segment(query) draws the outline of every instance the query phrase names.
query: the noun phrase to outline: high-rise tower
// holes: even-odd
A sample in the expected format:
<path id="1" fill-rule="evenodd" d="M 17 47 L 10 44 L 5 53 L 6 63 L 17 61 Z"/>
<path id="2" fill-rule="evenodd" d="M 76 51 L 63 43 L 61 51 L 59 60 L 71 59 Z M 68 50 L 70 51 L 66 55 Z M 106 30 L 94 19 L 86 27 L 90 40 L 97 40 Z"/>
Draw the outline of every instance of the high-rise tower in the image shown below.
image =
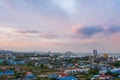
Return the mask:
<path id="1" fill-rule="evenodd" d="M 97 51 L 96 49 L 93 49 L 93 57 L 97 57 L 98 56 Z"/>

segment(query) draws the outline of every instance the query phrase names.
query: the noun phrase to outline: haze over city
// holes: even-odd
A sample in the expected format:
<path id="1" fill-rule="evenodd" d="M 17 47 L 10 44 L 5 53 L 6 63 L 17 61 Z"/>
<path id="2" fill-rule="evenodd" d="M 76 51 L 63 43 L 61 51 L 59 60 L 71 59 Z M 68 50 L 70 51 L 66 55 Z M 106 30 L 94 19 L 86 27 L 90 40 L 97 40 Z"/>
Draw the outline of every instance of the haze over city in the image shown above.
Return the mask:
<path id="1" fill-rule="evenodd" d="M 1 49 L 5 49 L 17 51 L 49 51 L 62 52 L 66 51 L 79 52 L 92 52 L 93 49 L 98 49 L 99 52 L 103 52 L 118 53 L 120 52 L 120 7 L 120 0 L 0 0 L 0 47 Z"/>

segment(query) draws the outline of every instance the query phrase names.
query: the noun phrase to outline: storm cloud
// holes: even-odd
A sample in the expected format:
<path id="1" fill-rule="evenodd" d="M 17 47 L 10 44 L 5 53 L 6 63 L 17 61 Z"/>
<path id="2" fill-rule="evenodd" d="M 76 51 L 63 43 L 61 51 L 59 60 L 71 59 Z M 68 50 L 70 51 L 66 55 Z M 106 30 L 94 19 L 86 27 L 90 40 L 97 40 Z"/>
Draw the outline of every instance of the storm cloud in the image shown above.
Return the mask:
<path id="1" fill-rule="evenodd" d="M 107 35 L 115 34 L 120 32 L 120 25 L 107 25 L 107 27 L 106 27 L 103 25 L 97 25 L 99 26 L 94 25 L 92 26 L 82 26 L 78 27 L 77 25 L 77 28 L 74 28 L 74 36 L 80 37 L 81 39 L 81 37 L 88 38 L 89 38 L 98 34 L 102 34 Z"/>
<path id="2" fill-rule="evenodd" d="M 85 27 L 79 30 L 78 29 L 78 33 L 80 33 L 87 37 L 89 37 L 98 33 L 100 33 L 104 31 L 105 30 L 101 27 L 97 26 L 92 26 L 88 27 Z"/>

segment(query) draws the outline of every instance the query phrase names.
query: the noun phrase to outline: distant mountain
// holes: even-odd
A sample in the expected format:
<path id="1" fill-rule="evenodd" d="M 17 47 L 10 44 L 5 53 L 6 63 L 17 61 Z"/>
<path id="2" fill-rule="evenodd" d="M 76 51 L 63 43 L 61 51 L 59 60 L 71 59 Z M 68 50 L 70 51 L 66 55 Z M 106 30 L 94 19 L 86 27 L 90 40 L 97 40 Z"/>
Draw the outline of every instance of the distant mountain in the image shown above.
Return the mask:
<path id="1" fill-rule="evenodd" d="M 0 50 L 0 53 L 12 54 L 13 52 L 14 51 L 4 50 Z"/>

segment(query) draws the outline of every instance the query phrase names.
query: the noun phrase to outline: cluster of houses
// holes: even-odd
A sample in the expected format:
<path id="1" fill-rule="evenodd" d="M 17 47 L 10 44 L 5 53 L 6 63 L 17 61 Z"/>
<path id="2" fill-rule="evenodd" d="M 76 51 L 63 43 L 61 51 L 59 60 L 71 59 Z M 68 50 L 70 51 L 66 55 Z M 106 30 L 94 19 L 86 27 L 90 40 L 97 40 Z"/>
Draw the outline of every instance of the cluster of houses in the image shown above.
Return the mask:
<path id="1" fill-rule="evenodd" d="M 27 80 L 36 79 L 36 77 L 32 72 L 28 71 L 27 73 L 26 71 L 25 78 L 23 79 Z"/>
<path id="2" fill-rule="evenodd" d="M 91 80 L 101 79 L 102 80 L 106 80 L 106 79 L 110 80 L 114 80 L 114 77 L 111 75 L 106 73 L 118 74 L 117 75 L 117 77 L 120 77 L 120 70 L 119 66 L 118 68 L 114 67 L 111 67 L 108 62 L 120 61 L 120 58 L 118 57 L 110 57 L 107 59 L 103 58 L 105 57 L 100 57 L 100 58 L 95 56 L 95 57 L 95 59 L 93 55 L 92 57 L 79 57 L 74 54 L 70 52 L 68 52 L 65 54 L 50 54 L 52 53 L 46 54 L 32 54 L 34 53 L 28 54 L 12 54 L 12 52 L 8 52 L 11 54 L 3 54 L 1 55 L 0 53 L 0 64 L 4 64 L 7 63 L 7 65 L 21 65 L 32 64 L 30 65 L 40 67 L 42 65 L 47 66 L 47 68 L 51 69 L 55 69 L 59 70 L 58 69 L 63 71 L 63 74 L 56 74 L 58 75 L 54 74 L 54 75 L 52 74 L 47 77 L 50 78 L 54 78 L 60 80 L 79 80 L 76 77 L 68 75 L 71 74 L 83 73 L 88 74 L 90 68 L 97 68 L 99 69 L 99 73 L 95 75 L 94 74 L 91 78 Z M 14 75 L 15 73 L 14 71 L 8 70 L 3 70 L 5 71 L 0 71 L 0 76 L 7 75 Z M 33 72 L 26 72 L 25 76 L 23 77 L 26 78 L 30 79 L 34 79 L 37 77 L 31 73 Z M 106 63 L 99 63 L 99 65 L 94 63 L 98 63 L 93 61 L 94 60 L 97 60 L 97 58 L 101 61 Z M 21 57 L 21 56 L 25 58 L 23 60 Z M 91 59 L 93 58 L 94 58 L 94 59 Z M 84 61 L 85 60 L 87 61 Z"/>
<path id="3" fill-rule="evenodd" d="M 8 58 L 6 59 L 5 57 L 4 59 L 0 59 L 0 64 L 2 64 L 6 63 L 11 65 L 15 65 L 22 64 L 20 65 L 24 64 L 22 65 L 26 64 L 26 61 L 24 60 L 17 60 L 16 62 L 16 58 Z"/>
<path id="4" fill-rule="evenodd" d="M 110 75 L 95 75 L 90 79 L 93 80 L 115 80 L 115 78 Z"/>
<path id="5" fill-rule="evenodd" d="M 16 73 L 12 70 L 6 70 L 4 71 L 0 71 L 0 76 L 7 75 L 14 75 Z"/>
<path id="6" fill-rule="evenodd" d="M 21 80 L 22 79 L 27 80 L 36 79 L 36 77 L 33 73 L 32 75 L 32 72 L 29 71 L 25 73 L 24 76 L 20 76 L 19 74 L 19 77 L 14 80 Z M 14 70 L 3 70 L 5 71 L 0 71 L 0 77 L 4 76 L 8 76 L 11 77 L 9 76 L 14 76 L 16 74 Z M 10 78 L 8 78 L 8 79 L 9 79 Z"/>
<path id="7" fill-rule="evenodd" d="M 98 80 L 96 79 L 105 80 L 115 80 L 115 77 L 120 78 L 120 67 L 109 66 L 109 65 L 104 64 L 100 64 L 98 65 L 99 71 L 99 73 L 95 75 L 94 74 L 92 78 L 91 76 L 91 80 Z M 113 77 L 113 75 L 114 75 L 114 76 Z"/>
<path id="8" fill-rule="evenodd" d="M 79 79 L 73 76 L 71 76 L 67 74 L 61 73 L 63 74 L 57 74 L 59 75 L 55 74 L 48 75 L 49 80 L 50 79 L 63 80 L 77 80 Z"/>
<path id="9" fill-rule="evenodd" d="M 105 64 L 98 64 L 100 65 L 94 64 L 95 65 L 89 64 L 82 64 L 84 65 L 80 65 L 79 68 L 70 69 L 64 70 L 64 73 L 62 74 L 55 75 L 57 74 L 52 74 L 47 77 L 51 78 L 55 78 L 57 80 L 79 80 L 77 78 L 73 76 L 68 76 L 72 74 L 83 73 L 88 74 L 90 68 L 94 68 L 92 69 L 98 68 L 99 70 L 98 74 L 92 75 L 91 80 L 115 80 L 115 77 L 109 74 L 106 74 L 110 72 L 112 74 L 117 74 L 116 78 L 117 77 L 120 78 L 120 68 L 119 67 L 115 67 Z"/>

